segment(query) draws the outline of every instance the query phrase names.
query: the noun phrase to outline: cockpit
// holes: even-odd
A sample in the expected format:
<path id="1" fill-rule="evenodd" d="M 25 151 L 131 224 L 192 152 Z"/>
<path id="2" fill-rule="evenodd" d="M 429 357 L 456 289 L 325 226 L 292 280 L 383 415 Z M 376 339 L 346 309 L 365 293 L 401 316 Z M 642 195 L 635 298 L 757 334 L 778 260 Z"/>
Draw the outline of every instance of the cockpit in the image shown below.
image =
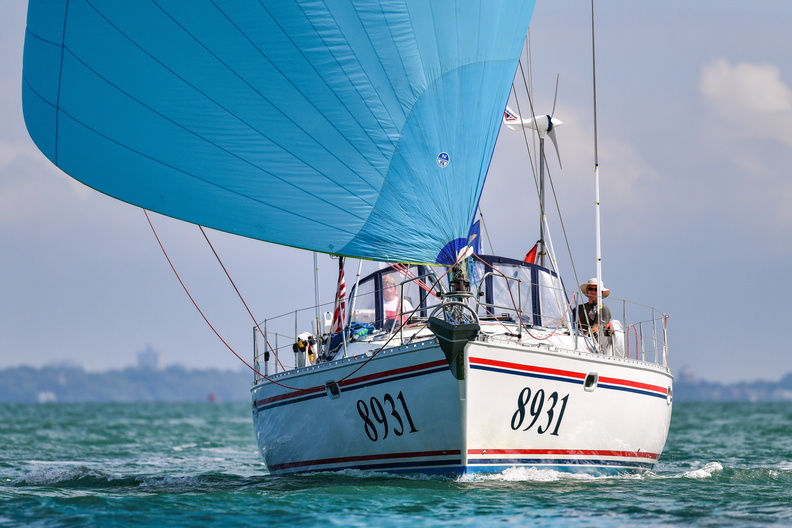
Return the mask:
<path id="1" fill-rule="evenodd" d="M 571 328 L 571 312 L 568 299 L 560 278 L 553 272 L 537 265 L 503 257 L 487 256 L 477 256 L 470 270 L 470 288 L 477 302 L 473 307 L 481 320 L 506 320 L 544 328 Z M 349 311 L 350 315 L 349 323 L 371 324 L 375 329 L 391 330 L 396 323 L 402 324 L 408 321 L 419 321 L 428 317 L 432 309 L 441 302 L 442 292 L 447 291 L 446 268 L 417 265 L 394 265 L 370 274 L 352 289 Z"/>

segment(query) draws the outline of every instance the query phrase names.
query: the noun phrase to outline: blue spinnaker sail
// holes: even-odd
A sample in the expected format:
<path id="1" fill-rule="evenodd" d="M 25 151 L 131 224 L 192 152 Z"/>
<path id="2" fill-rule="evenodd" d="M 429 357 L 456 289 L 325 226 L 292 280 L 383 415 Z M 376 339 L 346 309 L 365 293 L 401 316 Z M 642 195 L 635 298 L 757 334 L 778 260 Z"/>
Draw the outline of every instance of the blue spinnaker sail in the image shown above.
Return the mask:
<path id="1" fill-rule="evenodd" d="M 24 62 L 23 107 L 29 133 L 42 152 L 66 173 L 101 192 L 152 211 L 227 232 L 304 249 L 386 261 L 447 262 L 454 247 L 467 238 L 494 147 L 502 114 L 535 1 L 515 0 L 30 0 Z"/>

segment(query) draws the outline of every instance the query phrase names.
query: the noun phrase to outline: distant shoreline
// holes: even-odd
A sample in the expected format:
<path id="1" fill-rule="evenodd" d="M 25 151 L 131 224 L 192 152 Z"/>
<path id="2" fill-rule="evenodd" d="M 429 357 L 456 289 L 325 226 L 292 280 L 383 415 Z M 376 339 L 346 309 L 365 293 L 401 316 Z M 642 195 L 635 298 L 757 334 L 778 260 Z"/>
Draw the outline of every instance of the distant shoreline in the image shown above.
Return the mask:
<path id="1" fill-rule="evenodd" d="M 248 401 L 253 378 L 252 373 L 214 369 L 189 370 L 179 365 L 158 369 L 132 367 L 104 372 L 87 372 L 80 366 L 18 367 L 0 370 L 0 402 L 155 402 L 209 402 Z"/>
<path id="2" fill-rule="evenodd" d="M 250 372 L 213 369 L 188 370 L 185 366 L 176 365 L 158 369 L 134 367 L 103 372 L 87 372 L 80 366 L 65 365 L 35 368 L 24 366 L 0 370 L 0 403 L 103 402 L 243 402 L 249 401 L 253 376 Z M 758 401 L 792 401 L 792 372 L 777 382 L 762 381 L 723 383 L 698 379 L 691 371 L 683 368 L 674 380 L 674 402 L 697 401 L 749 402 Z"/>

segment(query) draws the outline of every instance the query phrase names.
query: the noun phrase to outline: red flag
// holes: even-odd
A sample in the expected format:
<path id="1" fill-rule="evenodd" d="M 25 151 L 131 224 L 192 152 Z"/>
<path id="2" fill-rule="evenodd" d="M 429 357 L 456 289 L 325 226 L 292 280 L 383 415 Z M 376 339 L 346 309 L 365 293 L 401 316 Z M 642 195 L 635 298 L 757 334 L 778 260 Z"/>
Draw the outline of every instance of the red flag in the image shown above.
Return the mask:
<path id="1" fill-rule="evenodd" d="M 538 241 L 533 247 L 526 255 L 524 259 L 524 261 L 528 263 L 535 264 L 539 245 Z"/>
<path id="2" fill-rule="evenodd" d="M 344 269 L 344 257 L 339 257 L 339 272 L 337 292 L 335 300 L 335 304 L 331 328 L 331 333 L 337 333 L 342 331 L 346 317 L 346 291 Z"/>

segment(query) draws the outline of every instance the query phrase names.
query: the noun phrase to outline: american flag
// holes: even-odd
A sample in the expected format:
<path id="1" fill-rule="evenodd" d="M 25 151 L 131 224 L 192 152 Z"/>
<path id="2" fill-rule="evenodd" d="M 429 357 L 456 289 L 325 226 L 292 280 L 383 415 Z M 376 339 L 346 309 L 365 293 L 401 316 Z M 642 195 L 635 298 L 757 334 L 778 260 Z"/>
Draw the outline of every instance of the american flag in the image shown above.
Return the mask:
<path id="1" fill-rule="evenodd" d="M 331 333 L 337 333 L 343 330 L 344 323 L 346 316 L 346 291 L 344 271 L 344 257 L 339 257 L 339 268 L 338 285 L 335 300 L 335 304 L 331 328 Z"/>

